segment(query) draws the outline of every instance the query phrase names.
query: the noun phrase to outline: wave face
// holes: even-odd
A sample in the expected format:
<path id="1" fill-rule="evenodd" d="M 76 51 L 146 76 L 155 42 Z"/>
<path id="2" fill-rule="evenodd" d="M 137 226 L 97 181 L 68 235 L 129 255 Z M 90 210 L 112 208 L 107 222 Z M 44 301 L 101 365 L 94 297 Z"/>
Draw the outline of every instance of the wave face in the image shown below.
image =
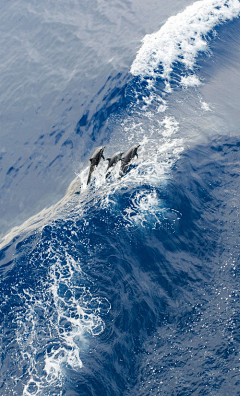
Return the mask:
<path id="1" fill-rule="evenodd" d="M 239 153 L 240 141 L 238 129 L 239 79 L 237 52 L 240 48 L 239 36 L 240 28 L 239 20 L 240 6 L 238 1 L 203 0 L 193 3 L 175 16 L 170 16 L 157 33 L 145 36 L 143 44 L 131 66 L 132 56 L 128 60 L 130 72 L 115 70 L 84 104 L 71 140 L 73 154 L 81 146 L 81 169 L 62 200 L 33 216 L 3 237 L 0 247 L 0 336 L 1 350 L 0 395 L 53 396 L 75 395 L 88 396 L 207 395 L 230 396 L 239 394 L 240 349 L 239 330 L 239 215 L 240 211 L 239 178 L 240 168 Z M 119 179 L 120 163 L 116 165 L 106 181 L 106 164 L 103 160 L 94 172 L 90 186 L 86 185 L 88 170 L 87 159 L 97 147 L 104 144 L 106 158 L 120 149 L 124 151 L 137 142 L 141 146 L 127 173 Z M 58 7 L 53 13 L 33 3 L 30 10 L 33 15 L 44 13 L 45 19 L 58 27 L 63 36 L 62 25 L 66 22 L 75 31 L 79 14 L 64 8 L 64 15 Z M 101 29 L 108 31 L 115 22 L 116 12 L 112 13 L 100 2 L 95 10 L 86 9 L 86 22 L 76 36 L 89 38 L 89 51 L 94 47 L 89 31 L 89 24 L 96 12 L 101 14 Z M 124 24 L 132 17 L 132 24 L 137 19 L 134 11 L 114 3 Z M 84 60 L 88 65 L 92 82 L 91 70 L 102 82 L 106 70 L 100 64 L 98 74 L 91 57 Z M 40 139 L 43 153 L 48 148 L 52 132 L 55 139 L 57 132 L 54 124 L 53 131 Z M 17 183 L 30 175 L 21 173 L 21 165 L 15 166 Z M 63 120 L 59 115 L 58 124 L 64 136 L 65 114 Z M 40 160 L 38 155 L 31 158 L 33 168 Z M 71 36 L 66 36 L 69 48 L 73 50 Z M 63 150 L 61 162 L 70 153 Z M 95 33 L 99 27 L 93 24 L 90 29 Z M 221 81 L 221 98 L 216 92 Z M 36 166 L 30 177 L 35 178 Z"/>

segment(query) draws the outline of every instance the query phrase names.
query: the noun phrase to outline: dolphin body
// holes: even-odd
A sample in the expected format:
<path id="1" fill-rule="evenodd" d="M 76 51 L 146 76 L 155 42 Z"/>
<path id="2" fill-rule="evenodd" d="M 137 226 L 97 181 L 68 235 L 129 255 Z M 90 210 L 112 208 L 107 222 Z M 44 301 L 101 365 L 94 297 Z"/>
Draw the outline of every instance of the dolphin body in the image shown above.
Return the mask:
<path id="1" fill-rule="evenodd" d="M 138 156 L 137 151 L 140 146 L 141 145 L 133 145 L 124 155 L 121 159 L 121 164 L 120 173 L 119 171 L 120 176 L 122 176 L 126 173 L 129 168 L 130 163 L 132 159 L 133 159 L 136 155 L 138 159 Z"/>
<path id="2" fill-rule="evenodd" d="M 108 172 L 109 168 L 113 167 L 119 160 L 121 160 L 122 156 L 124 153 L 119 151 L 115 153 L 111 158 L 107 158 L 108 162 L 109 160 L 108 166 L 106 172 L 107 172 L 106 175 L 106 179 L 109 176 L 110 172 Z"/>
<path id="3" fill-rule="evenodd" d="M 91 177 L 93 172 L 98 165 L 102 157 L 105 160 L 103 153 L 105 146 L 101 146 L 97 148 L 90 159 L 90 164 L 88 176 L 87 185 L 90 183 Z"/>

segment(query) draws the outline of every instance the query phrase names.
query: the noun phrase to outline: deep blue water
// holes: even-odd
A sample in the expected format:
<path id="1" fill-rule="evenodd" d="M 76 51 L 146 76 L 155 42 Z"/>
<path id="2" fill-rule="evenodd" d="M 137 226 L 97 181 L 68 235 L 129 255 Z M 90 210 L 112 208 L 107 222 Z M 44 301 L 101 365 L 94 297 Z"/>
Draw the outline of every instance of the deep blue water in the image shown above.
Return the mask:
<path id="1" fill-rule="evenodd" d="M 55 4 L 51 2 L 2 5 L 2 45 L 11 44 L 3 59 L 3 89 L 1 93 L 1 175 L 0 316 L 1 365 L 0 374 L 0 395 L 72 396 L 195 395 L 240 396 L 239 219 L 240 210 L 239 187 L 240 162 L 239 105 L 240 5 L 238 1 L 205 0 L 194 3 L 184 1 L 172 4 L 113 2 L 111 6 L 101 2 L 84 5 L 73 2 Z M 98 146 L 105 144 L 105 158 L 136 143 L 141 144 L 138 159 L 134 159 L 127 174 L 118 179 L 119 163 L 109 179 L 105 179 L 106 162 L 102 161 L 94 173 L 91 184 L 87 187 L 88 159 Z M 155 37 L 145 35 L 155 33 Z"/>

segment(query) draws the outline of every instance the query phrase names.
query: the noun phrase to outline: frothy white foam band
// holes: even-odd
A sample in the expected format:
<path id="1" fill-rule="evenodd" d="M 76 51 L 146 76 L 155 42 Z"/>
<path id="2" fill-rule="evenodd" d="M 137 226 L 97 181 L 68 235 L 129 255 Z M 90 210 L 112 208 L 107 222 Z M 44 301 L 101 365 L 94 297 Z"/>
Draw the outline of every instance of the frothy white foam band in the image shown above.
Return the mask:
<path id="1" fill-rule="evenodd" d="M 195 64 L 198 53 L 207 50 L 208 45 L 206 36 L 217 26 L 240 15 L 240 4 L 239 0 L 202 0 L 196 2 L 177 15 L 170 17 L 158 32 L 146 35 L 142 41 L 142 45 L 131 67 L 131 73 L 136 76 L 147 77 L 155 77 L 160 75 L 166 82 L 167 86 L 174 63 L 178 62 L 184 66 L 187 70 L 192 70 Z M 185 77 L 179 84 L 186 86 L 187 81 Z M 160 66 L 161 72 L 154 71 Z M 193 86 L 193 79 L 190 79 L 190 85 Z M 195 79 L 196 85 L 200 83 Z"/>

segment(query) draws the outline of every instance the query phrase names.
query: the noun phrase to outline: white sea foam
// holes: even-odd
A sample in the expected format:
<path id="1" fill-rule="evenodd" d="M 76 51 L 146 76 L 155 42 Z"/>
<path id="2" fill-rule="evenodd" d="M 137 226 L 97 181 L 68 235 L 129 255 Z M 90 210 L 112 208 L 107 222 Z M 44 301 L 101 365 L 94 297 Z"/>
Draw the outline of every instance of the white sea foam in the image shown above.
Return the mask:
<path id="1" fill-rule="evenodd" d="M 202 100 L 200 101 L 202 102 L 200 102 L 202 110 L 207 111 L 212 111 L 209 105 L 209 104 Z"/>
<path id="2" fill-rule="evenodd" d="M 145 189 L 135 193 L 132 198 L 129 207 L 126 208 L 123 215 L 124 219 L 127 223 L 127 227 L 138 227 L 155 229 L 156 227 L 163 226 L 171 227 L 174 230 L 175 223 L 181 218 L 181 213 L 173 209 L 166 208 L 164 204 L 158 195 L 155 189 L 151 191 Z"/>
<path id="3" fill-rule="evenodd" d="M 186 71 L 193 70 L 197 56 L 200 52 L 208 50 L 208 44 L 207 35 L 214 30 L 215 26 L 239 16 L 240 12 L 240 2 L 237 0 L 202 0 L 196 2 L 177 15 L 169 18 L 159 31 L 152 34 L 148 34 L 143 38 L 141 47 L 131 67 L 131 73 L 136 76 L 148 77 L 155 77 L 160 75 L 168 86 L 171 79 L 171 73 L 176 62 L 180 63 Z M 199 81 L 195 76 L 187 79 L 187 75 L 181 79 L 180 85 L 199 85 Z M 162 71 L 155 71 L 159 66 Z"/>
<path id="4" fill-rule="evenodd" d="M 76 261 L 66 252 L 60 252 L 50 243 L 49 248 L 46 253 L 52 263 L 49 270 L 49 278 L 44 284 L 40 293 L 27 288 L 19 297 L 23 303 L 24 309 L 17 315 L 17 342 L 21 352 L 22 360 L 27 362 L 28 372 L 28 378 L 24 385 L 23 396 L 50 394 L 54 390 L 55 394 L 62 395 L 62 386 L 64 379 L 66 366 L 78 371 L 82 366 L 81 354 L 88 348 L 88 338 L 89 334 L 96 336 L 103 332 L 105 325 L 101 316 L 107 314 L 110 308 L 110 304 L 106 299 L 92 296 L 89 287 L 84 284 L 90 282 L 82 271 L 80 263 Z"/>
<path id="5" fill-rule="evenodd" d="M 185 87 L 187 88 L 188 87 L 198 86 L 201 85 L 201 81 L 199 79 L 196 75 L 188 75 L 190 76 L 185 76 L 181 77 L 181 80 L 180 84 Z"/>

